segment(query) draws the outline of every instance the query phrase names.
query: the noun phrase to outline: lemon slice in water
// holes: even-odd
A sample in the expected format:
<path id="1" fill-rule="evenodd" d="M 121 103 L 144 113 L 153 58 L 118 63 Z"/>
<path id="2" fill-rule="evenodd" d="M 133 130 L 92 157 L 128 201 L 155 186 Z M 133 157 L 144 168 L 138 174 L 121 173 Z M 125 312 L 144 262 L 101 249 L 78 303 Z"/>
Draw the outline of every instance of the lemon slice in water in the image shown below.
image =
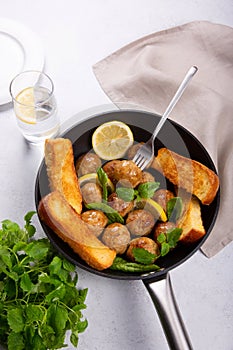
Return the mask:
<path id="1" fill-rule="evenodd" d="M 98 127 L 94 132 L 92 136 L 92 145 L 95 152 L 99 157 L 105 160 L 110 160 L 122 158 L 125 154 L 128 149 L 133 143 L 134 140 L 132 132 L 128 125 L 120 121 L 112 121 L 103 124 Z"/>
<path id="2" fill-rule="evenodd" d="M 32 87 L 28 87 L 20 92 L 16 97 L 15 110 L 16 116 L 21 120 L 26 123 L 31 124 L 36 124 L 36 113 L 34 105 L 35 105 L 35 101 L 34 88 Z"/>

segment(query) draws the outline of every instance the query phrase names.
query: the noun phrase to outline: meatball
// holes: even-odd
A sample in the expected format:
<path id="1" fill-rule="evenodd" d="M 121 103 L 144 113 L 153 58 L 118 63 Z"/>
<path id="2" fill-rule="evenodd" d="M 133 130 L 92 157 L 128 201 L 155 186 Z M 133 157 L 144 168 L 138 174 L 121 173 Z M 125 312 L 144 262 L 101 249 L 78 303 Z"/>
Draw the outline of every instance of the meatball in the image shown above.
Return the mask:
<path id="1" fill-rule="evenodd" d="M 156 181 L 155 180 L 154 176 L 150 173 L 145 171 L 143 171 L 142 176 L 142 178 L 141 183 L 152 182 Z"/>
<path id="2" fill-rule="evenodd" d="M 110 206 L 114 209 L 119 212 L 119 213 L 123 218 L 127 214 L 132 210 L 134 205 L 133 202 L 134 201 L 126 202 L 122 199 L 118 197 L 117 193 L 113 192 L 108 198 L 108 202 L 109 206 Z"/>
<path id="3" fill-rule="evenodd" d="M 109 247 L 115 250 L 117 254 L 122 254 L 125 252 L 130 241 L 130 234 L 126 226 L 119 223 L 115 223 L 108 225 L 104 231 L 102 238 L 103 243 Z"/>
<path id="4" fill-rule="evenodd" d="M 149 212 L 145 210 L 141 209 L 131 211 L 128 215 L 126 222 L 127 227 L 131 234 L 135 236 L 146 236 L 150 234 L 154 225 L 154 219 L 153 215 Z"/>
<path id="5" fill-rule="evenodd" d="M 76 163 L 76 170 L 77 174 L 79 177 L 86 174 L 92 173 L 96 173 L 96 171 L 101 165 L 101 160 L 99 157 L 99 156 L 94 153 L 87 153 L 78 158 L 78 159 Z"/>
<path id="6" fill-rule="evenodd" d="M 151 262 L 153 263 L 159 255 L 160 253 L 157 243 L 150 238 L 146 237 L 139 237 L 141 238 L 136 238 L 131 241 L 126 253 L 126 256 L 130 261 L 135 262 L 135 259 L 133 253 L 133 248 L 142 248 L 146 250 L 152 254 L 155 254 L 154 260 Z"/>
<path id="7" fill-rule="evenodd" d="M 111 181 L 115 184 L 119 181 L 126 180 L 130 183 L 133 188 L 137 186 L 141 181 L 142 177 L 142 171 L 133 161 L 129 160 L 116 160 L 106 163 L 103 167 L 104 171 L 106 172 Z"/>
<path id="8" fill-rule="evenodd" d="M 81 219 L 87 224 L 90 231 L 97 237 L 99 237 L 102 232 L 104 228 L 107 224 L 108 223 L 108 219 L 105 214 L 101 211 L 97 210 L 90 210 L 83 212 L 81 215 Z"/>
<path id="9" fill-rule="evenodd" d="M 168 231 L 174 229 L 172 228 L 176 228 L 176 226 L 173 222 L 169 222 L 169 221 L 167 222 L 161 222 L 157 224 L 154 230 L 153 237 L 154 240 L 157 241 L 158 236 L 162 233 L 166 234 Z"/>
<path id="10" fill-rule="evenodd" d="M 129 159 L 133 159 L 138 150 L 144 143 L 142 141 L 141 143 L 137 143 L 133 145 L 128 149 L 127 154 L 127 158 Z"/>
<path id="11" fill-rule="evenodd" d="M 167 203 L 170 199 L 174 197 L 174 195 L 171 191 L 164 189 L 160 189 L 155 192 L 152 198 L 155 201 L 165 210 L 163 211 L 167 211 Z"/>
<path id="12" fill-rule="evenodd" d="M 82 196 L 83 198 L 83 202 L 86 204 L 91 203 L 102 202 L 102 189 L 98 184 L 94 183 L 87 183 L 81 187 Z"/>

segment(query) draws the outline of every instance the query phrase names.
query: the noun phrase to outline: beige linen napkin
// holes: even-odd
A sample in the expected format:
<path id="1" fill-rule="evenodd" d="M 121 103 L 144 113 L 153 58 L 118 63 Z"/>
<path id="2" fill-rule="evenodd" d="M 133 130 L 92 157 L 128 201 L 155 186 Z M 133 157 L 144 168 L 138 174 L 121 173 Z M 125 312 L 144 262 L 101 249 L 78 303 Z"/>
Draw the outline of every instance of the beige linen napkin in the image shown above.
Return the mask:
<path id="1" fill-rule="evenodd" d="M 233 200 L 233 55 L 233 28 L 204 21 L 196 21 L 149 35 L 126 46 L 94 65 L 93 70 L 102 88 L 114 103 L 132 103 L 160 114 L 164 112 L 169 102 L 190 66 L 196 65 L 199 69 L 189 86 L 169 117 L 181 124 L 197 137 L 204 145 L 211 156 L 217 168 L 220 177 L 221 195 L 221 202 L 219 214 L 215 225 L 210 235 L 204 244 L 202 250 L 209 257 L 214 255 L 233 239 L 233 222 L 232 218 Z"/>

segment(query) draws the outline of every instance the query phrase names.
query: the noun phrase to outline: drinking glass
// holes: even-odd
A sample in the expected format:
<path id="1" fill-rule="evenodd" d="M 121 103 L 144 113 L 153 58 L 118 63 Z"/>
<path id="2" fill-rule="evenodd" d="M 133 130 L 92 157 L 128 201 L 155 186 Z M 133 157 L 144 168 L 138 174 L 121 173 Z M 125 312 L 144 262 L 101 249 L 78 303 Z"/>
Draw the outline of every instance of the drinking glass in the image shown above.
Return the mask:
<path id="1" fill-rule="evenodd" d="M 58 117 L 56 100 L 54 96 L 54 86 L 50 77 L 45 73 L 38 71 L 26 71 L 17 75 L 12 81 L 10 85 L 10 93 L 12 97 L 14 109 L 16 116 L 18 126 L 25 139 L 30 143 L 34 143 L 36 144 L 42 142 L 48 138 L 55 137 L 59 131 L 59 117 Z"/>

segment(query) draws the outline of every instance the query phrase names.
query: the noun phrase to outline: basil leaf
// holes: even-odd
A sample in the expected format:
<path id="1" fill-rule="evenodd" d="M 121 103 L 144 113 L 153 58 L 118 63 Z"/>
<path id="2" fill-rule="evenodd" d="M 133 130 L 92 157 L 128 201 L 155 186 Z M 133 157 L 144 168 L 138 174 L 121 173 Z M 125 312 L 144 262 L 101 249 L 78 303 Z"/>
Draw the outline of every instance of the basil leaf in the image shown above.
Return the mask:
<path id="1" fill-rule="evenodd" d="M 155 191 L 159 188 L 160 184 L 159 182 L 145 182 L 147 183 L 140 184 L 138 187 L 138 192 L 140 197 L 143 198 L 151 198 L 154 194 Z"/>
<path id="2" fill-rule="evenodd" d="M 155 260 L 156 256 L 155 254 L 151 253 L 147 250 L 143 248 L 138 248 L 136 247 L 132 249 L 132 253 L 134 257 L 136 262 L 144 264 L 153 264 Z"/>
<path id="3" fill-rule="evenodd" d="M 182 212 L 183 206 L 183 205 L 181 197 L 172 197 L 167 203 L 167 213 L 168 219 L 169 221 L 176 222 L 180 217 Z"/>
<path id="4" fill-rule="evenodd" d="M 119 222 L 119 223 L 124 224 L 124 220 L 122 216 L 115 210 L 108 205 L 104 203 L 88 203 L 90 204 L 86 204 L 86 208 L 91 209 L 99 210 L 103 211 L 108 218 L 110 222 L 110 223 Z"/>
<path id="5" fill-rule="evenodd" d="M 117 189 L 116 187 L 116 192 L 119 198 L 120 198 L 126 202 L 129 202 L 133 200 L 134 198 L 134 189 L 132 188 L 118 187 Z"/>

